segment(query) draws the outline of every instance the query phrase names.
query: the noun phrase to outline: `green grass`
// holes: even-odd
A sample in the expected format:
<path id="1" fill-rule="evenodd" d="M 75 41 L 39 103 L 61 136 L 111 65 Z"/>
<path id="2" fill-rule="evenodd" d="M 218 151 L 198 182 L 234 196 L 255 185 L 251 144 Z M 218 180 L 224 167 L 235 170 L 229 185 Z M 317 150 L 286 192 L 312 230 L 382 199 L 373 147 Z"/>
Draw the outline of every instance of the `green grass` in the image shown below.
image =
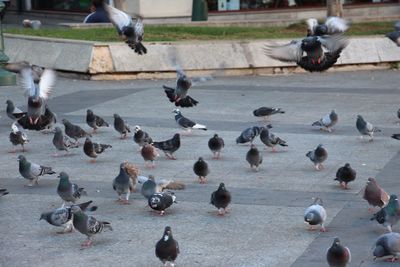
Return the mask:
<path id="1" fill-rule="evenodd" d="M 145 41 L 149 42 L 166 41 L 203 40 L 240 40 L 263 39 L 290 38 L 294 38 L 303 37 L 306 32 L 306 27 L 305 23 L 297 23 L 286 27 L 240 27 L 236 26 L 228 27 L 220 27 L 206 26 L 202 27 L 194 26 L 161 26 L 147 25 L 145 28 Z M 8 33 L 37 36 L 81 40 L 107 42 L 120 41 L 120 40 L 114 28 L 90 29 L 78 29 L 60 28 L 35 30 L 23 28 L 9 28 L 4 31 Z M 393 26 L 394 22 L 378 22 L 356 23 L 352 24 L 347 34 L 356 36 L 367 35 L 382 35 L 393 30 Z"/>

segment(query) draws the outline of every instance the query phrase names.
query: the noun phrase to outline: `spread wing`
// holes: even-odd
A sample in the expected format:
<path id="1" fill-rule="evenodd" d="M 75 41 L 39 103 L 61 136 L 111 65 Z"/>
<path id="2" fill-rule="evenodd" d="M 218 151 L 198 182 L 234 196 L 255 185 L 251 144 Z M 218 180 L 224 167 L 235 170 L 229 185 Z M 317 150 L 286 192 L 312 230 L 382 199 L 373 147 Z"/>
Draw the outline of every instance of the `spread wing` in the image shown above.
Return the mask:
<path id="1" fill-rule="evenodd" d="M 334 17 L 334 16 L 328 18 L 325 23 L 328 28 L 328 33 L 331 34 L 343 33 L 344 32 L 349 28 L 348 22 L 344 19 L 339 17 Z"/>
<path id="2" fill-rule="evenodd" d="M 315 31 L 315 27 L 318 26 L 318 22 L 317 19 L 313 18 L 311 18 L 306 21 L 308 28 L 309 33 L 310 35 L 314 35 Z"/>
<path id="3" fill-rule="evenodd" d="M 121 32 L 123 28 L 132 24 L 132 20 L 130 16 L 124 12 L 109 5 L 104 4 L 105 8 L 105 9 L 111 22 L 116 26 L 119 32 Z"/>
<path id="4" fill-rule="evenodd" d="M 26 94 L 30 96 L 35 96 L 37 92 L 36 93 L 36 88 L 34 82 L 31 68 L 25 68 L 21 70 L 21 76 L 20 83 Z"/>
<path id="5" fill-rule="evenodd" d="M 319 42 L 321 43 L 323 47 L 327 49 L 330 52 L 335 52 L 340 51 L 346 47 L 348 43 L 348 41 L 347 39 L 344 35 L 340 34 L 336 34 L 338 35 L 325 36 L 321 37 L 317 37 Z"/>
<path id="6" fill-rule="evenodd" d="M 49 98 L 54 87 L 56 79 L 56 75 L 54 71 L 50 69 L 45 69 L 41 77 L 39 84 L 39 96 L 45 100 Z"/>
<path id="7" fill-rule="evenodd" d="M 293 40 L 289 44 L 281 45 L 266 45 L 264 49 L 265 54 L 271 58 L 286 62 L 298 62 L 300 61 L 302 57 L 303 51 L 301 47 L 301 41 L 297 41 Z"/>

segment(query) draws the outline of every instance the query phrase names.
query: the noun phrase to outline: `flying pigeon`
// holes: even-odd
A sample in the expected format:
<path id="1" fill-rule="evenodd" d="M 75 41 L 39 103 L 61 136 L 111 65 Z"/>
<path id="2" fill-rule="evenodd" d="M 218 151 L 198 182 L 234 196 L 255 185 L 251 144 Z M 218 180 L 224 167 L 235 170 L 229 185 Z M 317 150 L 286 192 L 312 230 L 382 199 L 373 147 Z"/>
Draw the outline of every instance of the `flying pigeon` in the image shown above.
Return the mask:
<path id="1" fill-rule="evenodd" d="M 109 127 L 109 125 L 104 119 L 99 116 L 94 114 L 92 110 L 88 109 L 87 111 L 86 120 L 87 124 L 92 128 L 93 128 L 93 133 L 96 133 L 98 128 L 101 127 Z"/>
<path id="2" fill-rule="evenodd" d="M 153 145 L 145 143 L 142 148 L 141 150 L 141 154 L 145 162 L 145 166 L 148 168 L 155 168 L 154 160 L 160 155 L 157 152 L 157 151 Z M 148 164 L 150 161 L 150 165 Z"/>
<path id="3" fill-rule="evenodd" d="M 133 138 L 134 142 L 139 145 L 139 149 L 140 151 L 145 143 L 152 144 L 153 142 L 153 141 L 149 134 L 141 129 L 140 126 L 136 125 L 135 127 L 134 125 L 134 133 L 135 131 Z"/>
<path id="4" fill-rule="evenodd" d="M 10 193 L 8 192 L 7 189 L 0 188 L 0 197 L 6 195 Z"/>
<path id="5" fill-rule="evenodd" d="M 67 233 L 73 231 L 72 214 L 71 210 L 71 206 L 64 206 L 49 212 L 45 212 L 41 214 L 40 220 L 45 220 L 50 224 L 54 226 L 60 227 L 64 227 L 64 230 L 56 233 L 61 234 Z M 76 205 L 79 206 L 81 210 L 85 211 L 90 205 L 93 201 L 90 201 Z M 93 206 L 87 211 L 93 211 L 97 210 L 97 206 Z"/>
<path id="6" fill-rule="evenodd" d="M 391 195 L 388 204 L 375 214 L 374 215 L 371 219 L 372 220 L 376 220 L 379 224 L 383 224 L 383 226 L 387 227 L 388 231 L 392 233 L 392 228 L 400 219 L 400 204 L 398 200 L 397 195 Z"/>
<path id="7" fill-rule="evenodd" d="M 394 262 L 399 260 L 398 258 L 400 254 L 400 234 L 398 233 L 387 233 L 378 237 L 378 238 L 375 243 L 375 246 L 373 251 L 374 261 L 378 258 L 387 257 L 385 256 L 390 256 L 392 257 L 387 259 L 391 262 Z"/>
<path id="8" fill-rule="evenodd" d="M 135 24 L 132 18 L 126 13 L 109 5 L 105 4 L 104 3 L 104 7 L 107 13 L 108 17 L 112 23 L 116 28 L 119 35 L 125 39 L 125 43 L 127 43 L 129 47 L 133 49 L 137 54 L 142 55 L 147 53 L 146 47 L 142 44 L 144 33 L 144 27 L 141 16 L 137 16 Z"/>
<path id="9" fill-rule="evenodd" d="M 253 167 L 255 167 L 254 170 L 258 172 L 259 171 L 259 167 L 261 164 L 263 159 L 262 156 L 257 148 L 253 143 L 250 148 L 246 155 L 246 159 L 249 164 L 250 164 L 250 168 L 253 169 Z"/>
<path id="10" fill-rule="evenodd" d="M 173 113 L 175 113 L 175 121 L 183 128 L 187 130 L 190 135 L 192 129 L 207 130 L 207 127 L 204 125 L 198 124 L 191 120 L 187 118 L 182 115 L 179 109 L 175 109 L 174 108 Z"/>
<path id="11" fill-rule="evenodd" d="M 219 159 L 221 151 L 224 147 L 225 146 L 224 141 L 221 137 L 217 136 L 219 135 L 215 133 L 213 137 L 209 139 L 208 144 L 209 149 L 210 149 L 213 154 L 213 158 L 215 159 Z"/>
<path id="12" fill-rule="evenodd" d="M 73 124 L 66 119 L 63 119 L 62 122 L 64 124 L 65 128 L 65 134 L 69 137 L 75 140 L 75 143 L 79 143 L 78 140 L 78 139 L 86 137 L 92 137 L 91 134 L 90 134 L 83 130 L 80 126 L 76 125 Z"/>
<path id="13" fill-rule="evenodd" d="M 19 162 L 19 171 L 22 176 L 26 179 L 30 181 L 27 186 L 31 187 L 38 184 L 38 180 L 39 176 L 42 176 L 47 174 L 50 175 L 55 174 L 51 167 L 47 167 L 36 164 L 37 163 L 29 162 L 23 155 L 19 155 L 17 159 Z"/>
<path id="14" fill-rule="evenodd" d="M 60 180 L 57 188 L 57 192 L 58 194 L 64 202 L 63 206 L 64 205 L 68 202 L 75 204 L 81 197 L 82 195 L 86 195 L 87 194 L 85 190 L 74 183 L 71 183 L 69 179 L 69 175 L 68 174 L 64 172 L 60 172 L 59 176 L 58 177 Z"/>
<path id="15" fill-rule="evenodd" d="M 90 247 L 93 241 L 93 237 L 97 234 L 102 232 L 104 230 L 108 229 L 112 231 L 113 230 L 110 223 L 108 222 L 102 221 L 98 221 L 95 217 L 86 215 L 79 207 L 75 205 L 71 207 L 71 210 L 74 216 L 73 217 L 73 224 L 74 228 L 78 230 L 81 233 L 87 236 L 87 240 L 83 243 L 82 242 L 82 247 Z"/>
<path id="16" fill-rule="evenodd" d="M 26 151 L 24 147 L 24 145 L 28 143 L 29 141 L 27 135 L 23 130 L 19 128 L 17 123 L 15 121 L 11 126 L 12 131 L 11 132 L 9 136 L 9 139 L 10 141 L 14 147 L 14 149 L 10 152 L 15 153 L 16 151 L 15 146 L 20 145 L 22 146 L 22 152 L 24 152 Z"/>
<path id="17" fill-rule="evenodd" d="M 148 198 L 148 205 L 154 210 L 159 211 L 161 216 L 164 215 L 166 209 L 170 207 L 173 203 L 176 203 L 176 197 L 173 193 L 169 192 L 159 192 L 161 193 L 156 193 L 152 195 Z"/>
<path id="18" fill-rule="evenodd" d="M 153 142 L 153 146 L 163 151 L 166 157 L 170 159 L 176 159 L 176 157 L 172 154 L 175 152 L 180 148 L 180 134 L 178 133 L 176 133 L 172 138 L 164 141 L 157 142 Z"/>
<path id="19" fill-rule="evenodd" d="M 218 210 L 218 214 L 220 215 L 224 215 L 227 211 L 227 206 L 230 204 L 231 200 L 231 196 L 230 192 L 226 189 L 224 183 L 220 183 L 220 184 L 217 190 L 212 193 L 211 198 L 210 204 L 214 205 Z"/>
<path id="20" fill-rule="evenodd" d="M 281 139 L 277 136 L 269 131 L 272 127 L 270 124 L 265 127 L 260 127 L 261 131 L 260 132 L 260 139 L 266 146 L 271 147 L 273 152 L 275 152 L 276 151 L 275 146 L 277 145 L 284 146 L 282 147 L 288 146 L 286 142 L 287 141 L 285 141 Z"/>
<path id="21" fill-rule="evenodd" d="M 314 203 L 305 210 L 304 217 L 305 222 L 309 224 L 310 226 L 309 230 L 313 230 L 313 226 L 316 225 L 321 225 L 320 232 L 325 232 L 326 230 L 324 226 L 324 223 L 326 219 L 327 215 L 325 210 L 323 206 L 322 200 L 319 198 L 314 199 Z M 319 204 L 317 203 L 319 200 Z"/>
<path id="22" fill-rule="evenodd" d="M 122 204 L 129 204 L 129 198 L 130 194 L 134 189 L 133 183 L 125 168 L 125 163 L 121 163 L 120 166 L 120 170 L 118 175 L 113 181 L 113 189 L 117 192 L 118 196 L 118 202 Z M 124 198 L 121 197 L 124 195 Z"/>
<path id="23" fill-rule="evenodd" d="M 127 135 L 127 133 L 130 133 L 131 131 L 129 126 L 118 114 L 114 114 L 114 126 L 115 130 L 121 134 L 121 139 L 125 139 Z"/>
<path id="24" fill-rule="evenodd" d="M 342 245 L 339 238 L 335 236 L 333 243 L 329 249 L 327 251 L 327 260 L 330 267 L 346 267 L 351 261 L 351 254 L 349 248 Z"/>
<path id="25" fill-rule="evenodd" d="M 285 62 L 296 62 L 298 66 L 308 71 L 312 72 L 316 71 L 321 72 L 327 70 L 335 64 L 342 51 L 348 44 L 347 40 L 343 35 L 339 34 L 340 35 L 324 36 L 310 36 L 300 40 L 294 40 L 287 44 L 283 45 L 267 45 L 265 49 L 265 54 L 270 57 Z"/>
<path id="26" fill-rule="evenodd" d="M 362 139 L 364 135 L 367 135 L 371 138 L 370 139 L 369 141 L 373 141 L 373 136 L 374 132 L 381 132 L 381 130 L 376 127 L 375 127 L 370 123 L 364 120 L 364 119 L 361 115 L 357 115 L 356 126 L 357 130 L 360 132 L 361 136 Z"/>
<path id="27" fill-rule="evenodd" d="M 388 194 L 377 183 L 375 178 L 370 177 L 368 180 L 364 190 L 363 198 L 368 202 L 370 206 L 374 207 L 378 206 L 378 207 L 382 208 L 388 204 L 390 198 Z M 373 208 L 368 209 L 371 211 L 372 209 Z"/>
<path id="28" fill-rule="evenodd" d="M 272 115 L 281 113 L 282 114 L 286 113 L 281 108 L 269 107 L 265 107 L 263 106 L 253 111 L 253 115 L 257 117 L 263 117 L 264 121 L 265 121 Z"/>
<path id="29" fill-rule="evenodd" d="M 36 65 L 33 65 L 26 61 L 20 61 L 22 62 L 17 62 L 5 63 L 4 68 L 4 69 L 14 73 L 20 73 L 23 69 L 30 68 L 31 68 L 33 77 L 34 83 L 39 83 L 41 75 L 43 74 L 44 70 L 45 69 L 41 67 Z"/>
<path id="30" fill-rule="evenodd" d="M 66 151 L 67 155 L 69 153 L 69 149 L 72 148 L 77 148 L 78 146 L 77 144 L 72 142 L 68 137 L 64 135 L 60 127 L 55 127 L 55 131 L 53 139 L 53 145 L 54 145 L 56 149 L 56 153 L 53 155 L 57 157 L 58 155 L 57 151 Z"/>
<path id="31" fill-rule="evenodd" d="M 10 100 L 7 100 L 6 103 L 7 104 L 6 111 L 8 117 L 13 120 L 16 120 L 26 115 L 27 113 L 20 110 L 19 108 L 15 107 L 14 103 Z"/>
<path id="32" fill-rule="evenodd" d="M 236 144 L 243 144 L 249 142 L 252 144 L 253 141 L 255 137 L 257 137 L 260 133 L 261 129 L 257 126 L 253 126 L 246 129 L 241 133 L 239 137 L 236 138 Z"/>
<path id="33" fill-rule="evenodd" d="M 345 19 L 338 17 L 333 16 L 328 18 L 324 24 L 319 24 L 317 20 L 315 18 L 311 18 L 306 21 L 308 27 L 307 30 L 307 36 L 320 36 L 338 34 L 343 33 L 349 28 L 349 24 Z"/>
<path id="34" fill-rule="evenodd" d="M 198 161 L 196 161 L 193 167 L 194 174 L 195 173 L 198 177 L 200 185 L 206 183 L 206 177 L 210 172 L 207 162 L 204 161 L 202 157 L 199 157 Z"/>
<path id="35" fill-rule="evenodd" d="M 149 177 L 142 176 L 138 176 L 138 182 L 142 185 L 141 192 L 143 196 L 147 199 L 152 195 L 155 193 L 158 193 L 162 192 L 167 189 L 172 190 L 181 190 L 185 189 L 185 185 L 181 182 L 172 180 L 165 179 L 163 178 L 155 179 L 153 175 L 149 175 Z"/>
<path id="36" fill-rule="evenodd" d="M 400 133 L 398 134 L 393 134 L 391 137 L 394 139 L 400 140 Z"/>
<path id="37" fill-rule="evenodd" d="M 112 147 L 111 145 L 107 144 L 96 143 L 92 142 L 90 138 L 88 137 L 87 136 L 84 144 L 83 149 L 84 152 L 87 156 L 92 158 L 90 162 L 94 163 L 98 155 L 102 153 L 107 149 Z"/>
<path id="38" fill-rule="evenodd" d="M 328 155 L 328 153 L 326 149 L 324 148 L 322 144 L 319 144 L 317 148 L 313 151 L 309 151 L 306 155 L 314 164 L 315 165 L 315 169 L 318 170 L 318 171 L 323 169 L 325 167 L 321 164 L 327 159 Z"/>
<path id="39" fill-rule="evenodd" d="M 165 227 L 164 233 L 162 237 L 156 244 L 155 249 L 155 253 L 156 255 L 164 265 L 164 266 L 168 266 L 168 262 L 171 266 L 175 266 L 175 261 L 177 257 L 180 252 L 179 246 L 177 241 L 173 238 L 172 234 L 171 227 L 167 226 L 168 227 Z"/>
<path id="40" fill-rule="evenodd" d="M 394 26 L 395 30 L 394 32 L 389 32 L 391 33 L 386 34 L 386 37 L 393 41 L 397 46 L 400 46 L 400 21 L 397 21 Z"/>
<path id="41" fill-rule="evenodd" d="M 356 178 L 356 171 L 352 168 L 351 167 L 349 163 L 347 163 L 342 167 L 340 167 L 337 171 L 335 180 L 339 181 L 340 185 L 343 189 L 348 189 L 347 184 L 350 182 L 355 180 Z"/>
<path id="42" fill-rule="evenodd" d="M 319 120 L 312 123 L 312 126 L 319 126 L 321 130 L 325 130 L 329 132 L 332 132 L 332 128 L 338 121 L 338 116 L 335 110 L 333 110 L 328 114 L 327 114 L 322 118 Z"/>

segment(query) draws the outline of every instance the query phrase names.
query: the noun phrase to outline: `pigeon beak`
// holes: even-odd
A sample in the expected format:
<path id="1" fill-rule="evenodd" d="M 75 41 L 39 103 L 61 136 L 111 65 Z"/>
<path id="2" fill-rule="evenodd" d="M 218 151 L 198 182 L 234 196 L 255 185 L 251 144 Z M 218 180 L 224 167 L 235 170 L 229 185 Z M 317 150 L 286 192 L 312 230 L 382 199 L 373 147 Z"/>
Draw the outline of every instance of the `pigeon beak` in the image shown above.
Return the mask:
<path id="1" fill-rule="evenodd" d="M 373 261 L 376 261 L 377 257 L 375 255 L 373 258 Z"/>

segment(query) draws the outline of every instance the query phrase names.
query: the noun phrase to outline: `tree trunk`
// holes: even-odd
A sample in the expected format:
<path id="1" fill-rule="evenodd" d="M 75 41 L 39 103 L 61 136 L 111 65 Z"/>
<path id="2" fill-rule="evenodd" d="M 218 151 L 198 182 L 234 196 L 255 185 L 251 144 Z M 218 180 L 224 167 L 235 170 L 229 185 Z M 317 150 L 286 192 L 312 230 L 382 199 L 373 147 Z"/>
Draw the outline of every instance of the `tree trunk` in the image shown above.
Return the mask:
<path id="1" fill-rule="evenodd" d="M 327 0 L 327 4 L 326 2 L 327 8 L 327 17 L 334 16 L 342 17 L 343 15 L 343 6 L 341 0 Z"/>

